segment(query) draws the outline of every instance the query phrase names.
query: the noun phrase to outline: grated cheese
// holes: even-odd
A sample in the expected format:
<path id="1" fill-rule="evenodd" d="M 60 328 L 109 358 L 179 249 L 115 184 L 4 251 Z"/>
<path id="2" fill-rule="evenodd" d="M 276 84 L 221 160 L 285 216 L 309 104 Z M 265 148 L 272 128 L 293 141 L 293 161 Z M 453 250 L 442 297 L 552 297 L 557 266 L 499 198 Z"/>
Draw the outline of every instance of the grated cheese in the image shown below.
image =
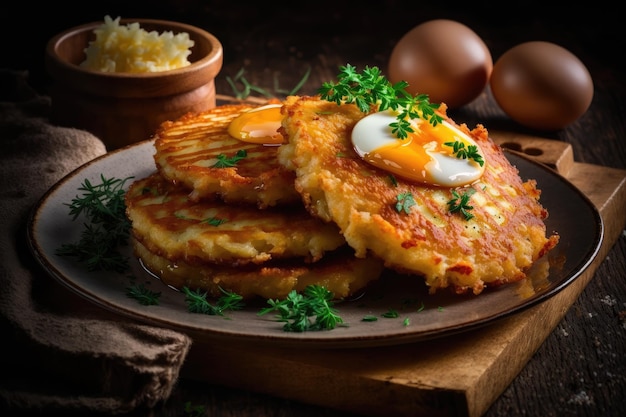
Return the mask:
<path id="1" fill-rule="evenodd" d="M 188 57 L 191 53 L 190 48 L 195 44 L 186 32 L 175 34 L 171 31 L 165 31 L 160 34 L 156 31 L 147 31 L 141 28 L 138 22 L 120 26 L 120 16 L 114 20 L 107 14 L 102 25 L 94 30 L 96 37 L 85 49 L 86 59 L 80 65 L 88 69 L 106 72 L 121 72 L 140 73 L 165 71 L 183 67 L 190 64 Z"/>

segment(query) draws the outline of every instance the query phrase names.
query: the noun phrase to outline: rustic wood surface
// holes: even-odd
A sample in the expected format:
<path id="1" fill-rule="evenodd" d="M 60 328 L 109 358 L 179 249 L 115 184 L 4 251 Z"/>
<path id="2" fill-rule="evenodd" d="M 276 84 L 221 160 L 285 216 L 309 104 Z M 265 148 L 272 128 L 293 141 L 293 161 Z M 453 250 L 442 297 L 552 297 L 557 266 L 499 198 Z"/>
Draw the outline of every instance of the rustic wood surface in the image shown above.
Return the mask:
<path id="1" fill-rule="evenodd" d="M 488 90 L 475 101 L 451 114 L 457 121 L 485 124 L 489 130 L 556 139 L 571 145 L 576 162 L 622 170 L 626 169 L 626 93 L 624 65 L 619 62 L 625 46 L 617 13 L 597 2 L 578 9 L 549 8 L 545 5 L 524 3 L 521 9 L 495 9 L 484 2 L 472 2 L 472 9 L 449 9 L 413 2 L 385 1 L 358 7 L 330 2 L 301 2 L 283 8 L 269 3 L 237 4 L 225 1 L 206 2 L 188 0 L 151 3 L 150 9 L 141 1 L 128 5 L 115 1 L 102 5 L 91 5 L 88 10 L 51 20 L 64 5 L 57 2 L 42 6 L 36 16 L 38 30 L 26 41 L 6 44 L 1 66 L 31 70 L 33 84 L 45 91 L 46 78 L 42 66 L 43 45 L 50 36 L 70 26 L 92 20 L 100 20 L 105 14 L 174 19 L 204 27 L 219 37 L 224 46 L 224 66 L 217 82 L 217 93 L 234 94 L 229 82 L 242 68 L 249 83 L 274 91 L 294 88 L 308 69 L 312 72 L 300 92 L 311 93 L 324 81 L 334 79 L 338 66 L 348 63 L 361 67 L 365 65 L 385 67 L 391 49 L 400 36 L 422 21 L 442 17 L 458 20 L 473 28 L 487 43 L 495 59 L 510 47 L 527 40 L 546 40 L 560 44 L 576 54 L 587 66 L 594 80 L 595 92 L 591 107 L 577 122 L 560 131 L 550 133 L 529 131 L 508 120 L 495 103 Z M 517 376 L 484 413 L 484 417 L 523 416 L 626 416 L 626 235 L 623 230 L 612 230 L 616 241 L 577 299 Z M 135 415 L 164 416 L 182 416 L 185 402 L 205 406 L 207 416 L 339 416 L 356 415 L 292 399 L 263 394 L 254 389 L 233 389 L 224 386 L 182 379 L 168 402 L 153 410 L 140 410 Z M 26 2 L 1 6 L 7 10 L 1 16 L 3 27 L 9 21 L 32 22 L 33 16 Z M 614 211 L 614 226 L 623 223 L 618 216 L 626 216 L 626 209 L 621 201 Z M 581 170 L 577 175 L 602 176 L 602 172 Z"/>

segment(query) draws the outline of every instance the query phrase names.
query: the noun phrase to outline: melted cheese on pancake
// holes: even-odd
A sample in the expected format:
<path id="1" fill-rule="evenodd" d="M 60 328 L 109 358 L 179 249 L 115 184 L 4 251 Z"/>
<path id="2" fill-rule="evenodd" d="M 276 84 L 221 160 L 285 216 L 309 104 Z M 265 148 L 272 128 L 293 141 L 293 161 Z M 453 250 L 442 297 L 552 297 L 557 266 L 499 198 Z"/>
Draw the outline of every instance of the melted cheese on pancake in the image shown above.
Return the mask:
<path id="1" fill-rule="evenodd" d="M 261 263 L 274 259 L 297 257 L 310 262 L 319 260 L 325 253 L 345 245 L 345 241 L 334 224 L 326 224 L 310 215 L 301 205 L 261 210 L 251 205 L 229 205 L 220 201 L 208 200 L 197 202 L 191 200 L 186 191 L 164 180 L 160 174 L 156 173 L 148 177 L 133 182 L 126 194 L 127 215 L 131 222 L 133 236 L 151 251 L 174 262 L 183 261 L 191 265 L 208 262 L 232 265 L 243 265 L 247 263 Z"/>
<path id="2" fill-rule="evenodd" d="M 205 198 L 219 198 L 230 203 L 251 203 L 263 208 L 284 204 L 291 204 L 300 200 L 293 186 L 294 177 L 293 173 L 283 168 L 276 160 L 277 146 L 266 146 L 262 144 L 245 142 L 231 136 L 228 132 L 230 122 L 244 112 L 256 108 L 251 105 L 241 105 L 225 105 L 197 114 L 188 114 L 177 120 L 164 122 L 155 133 L 155 162 L 160 172 L 166 179 L 191 189 L 190 197 L 194 200 Z M 245 151 L 247 155 L 231 166 L 221 168 L 215 166 L 219 158 L 233 158 L 241 151 Z"/>
<path id="3" fill-rule="evenodd" d="M 355 105 L 339 105 L 312 97 L 291 97 L 284 102 L 283 132 L 289 143 L 279 147 L 278 161 L 296 173 L 295 186 L 308 210 L 315 216 L 338 225 L 346 240 L 360 258 L 371 252 L 385 261 L 385 265 L 400 272 L 423 276 L 432 293 L 441 288 L 451 287 L 458 292 L 471 291 L 477 295 L 488 285 L 498 285 L 523 279 L 527 269 L 558 242 L 558 235 L 547 237 L 544 221 L 548 214 L 538 201 L 540 194 L 534 181 L 522 181 L 516 168 L 511 165 L 500 148 L 489 139 L 487 130 L 480 125 L 471 131 L 464 125 L 457 126 L 474 139 L 483 149 L 486 168 L 481 180 L 471 185 L 473 194 L 470 200 L 472 219 L 467 220 L 458 213 L 451 213 L 448 202 L 454 198 L 452 191 L 462 194 L 468 191 L 467 187 L 450 188 L 425 185 L 400 179 L 392 180 L 390 174 L 366 163 L 355 153 L 350 140 L 350 134 L 355 124 L 365 116 Z M 411 195 L 416 204 L 407 212 L 395 209 L 399 195 Z"/>

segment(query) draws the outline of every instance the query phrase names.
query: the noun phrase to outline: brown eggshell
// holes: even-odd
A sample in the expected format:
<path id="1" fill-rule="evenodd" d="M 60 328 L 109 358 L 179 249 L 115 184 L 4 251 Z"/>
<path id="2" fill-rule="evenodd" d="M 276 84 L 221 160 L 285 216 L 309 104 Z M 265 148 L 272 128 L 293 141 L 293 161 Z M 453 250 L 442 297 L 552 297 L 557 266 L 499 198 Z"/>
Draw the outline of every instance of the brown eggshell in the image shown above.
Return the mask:
<path id="1" fill-rule="evenodd" d="M 541 130 L 558 130 L 573 122 L 586 112 L 592 101 L 594 90 L 592 78 L 584 64 L 574 55 L 564 48 L 553 43 L 541 41 L 532 41 L 515 46 L 503 54 L 495 63 L 491 77 L 490 86 L 494 97 L 498 104 L 512 119 L 525 126 Z"/>
<path id="2" fill-rule="evenodd" d="M 390 56 L 388 66 L 388 77 L 391 82 L 405 81 L 409 83 L 407 91 L 414 95 L 419 94 L 428 94 L 431 102 L 438 103 L 445 102 L 449 108 L 455 108 L 467 104 L 481 94 L 488 82 L 493 66 L 492 56 L 486 45 L 476 33 L 460 22 L 443 19 L 437 19 L 422 23 L 409 31 L 395 45 Z"/>

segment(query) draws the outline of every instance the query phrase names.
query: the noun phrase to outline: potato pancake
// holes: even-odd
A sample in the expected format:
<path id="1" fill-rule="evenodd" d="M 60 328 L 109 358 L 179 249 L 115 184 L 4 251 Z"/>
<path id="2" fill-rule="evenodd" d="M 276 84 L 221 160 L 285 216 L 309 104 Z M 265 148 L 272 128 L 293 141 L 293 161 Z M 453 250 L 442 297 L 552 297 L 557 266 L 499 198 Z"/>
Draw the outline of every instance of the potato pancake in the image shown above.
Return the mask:
<path id="1" fill-rule="evenodd" d="M 246 299 L 257 297 L 268 299 L 281 299 L 286 297 L 291 290 L 301 292 L 309 285 L 321 285 L 334 294 L 334 298 L 345 298 L 366 287 L 368 283 L 378 278 L 383 269 L 382 261 L 372 258 L 359 259 L 355 257 L 348 246 L 328 254 L 320 262 L 308 263 L 299 258 L 266 263 L 262 265 L 228 266 L 208 263 L 191 265 L 179 260 L 174 262 L 150 251 L 138 241 L 133 239 L 133 246 L 135 254 L 141 261 L 145 268 L 159 278 L 165 284 L 178 289 L 185 287 L 206 291 L 209 296 L 217 298 L 223 295 L 222 290 L 234 292 Z"/>
<path id="2" fill-rule="evenodd" d="M 190 189 L 190 198 L 195 201 L 204 198 L 219 198 L 230 203 L 250 203 L 262 208 L 298 202 L 299 196 L 294 188 L 294 174 L 281 166 L 276 160 L 277 146 L 269 146 L 241 141 L 228 134 L 229 123 L 242 113 L 256 107 L 248 104 L 219 106 L 206 112 L 188 114 L 174 121 L 166 121 L 155 132 L 155 162 L 163 177 Z M 219 160 L 238 158 L 236 164 L 220 167 Z M 237 158 L 238 152 L 246 152 L 246 157 Z"/>
<path id="3" fill-rule="evenodd" d="M 432 292 L 448 287 L 459 293 L 472 292 L 479 295 L 486 286 L 494 286 L 523 279 L 528 268 L 557 244 L 559 235 L 546 236 L 545 218 L 549 215 L 539 202 L 540 193 L 534 180 L 523 182 L 517 169 L 510 164 L 503 152 L 488 136 L 487 130 L 481 125 L 470 131 L 464 124 L 458 127 L 478 142 L 482 150 L 486 168 L 480 180 L 466 187 L 446 188 L 402 180 L 363 161 L 354 150 L 349 136 L 356 123 L 365 116 L 354 104 L 339 105 L 312 97 L 290 96 L 284 102 L 282 131 L 289 143 L 281 146 L 278 153 L 278 161 L 296 174 L 295 186 L 308 210 L 322 220 L 337 224 L 357 257 L 366 257 L 372 253 L 384 260 L 386 266 L 402 273 L 421 275 Z M 472 218 L 468 220 L 459 213 L 450 211 L 450 202 L 469 191 Z M 416 204 L 406 210 L 395 207 L 402 196 L 410 196 Z M 442 112 L 450 123 L 459 126 Z"/>
<path id="4" fill-rule="evenodd" d="M 125 199 L 127 215 L 131 222 L 133 236 L 152 252 L 173 262 L 183 261 L 191 265 L 209 262 L 234 266 L 250 263 L 258 264 L 274 259 L 299 257 L 309 262 L 317 261 L 328 251 L 347 245 L 336 225 L 323 222 L 313 217 L 300 205 L 261 210 L 252 205 L 230 205 L 218 200 L 192 201 L 186 191 L 163 179 L 158 172 L 148 177 L 133 182 L 127 191 Z"/>

